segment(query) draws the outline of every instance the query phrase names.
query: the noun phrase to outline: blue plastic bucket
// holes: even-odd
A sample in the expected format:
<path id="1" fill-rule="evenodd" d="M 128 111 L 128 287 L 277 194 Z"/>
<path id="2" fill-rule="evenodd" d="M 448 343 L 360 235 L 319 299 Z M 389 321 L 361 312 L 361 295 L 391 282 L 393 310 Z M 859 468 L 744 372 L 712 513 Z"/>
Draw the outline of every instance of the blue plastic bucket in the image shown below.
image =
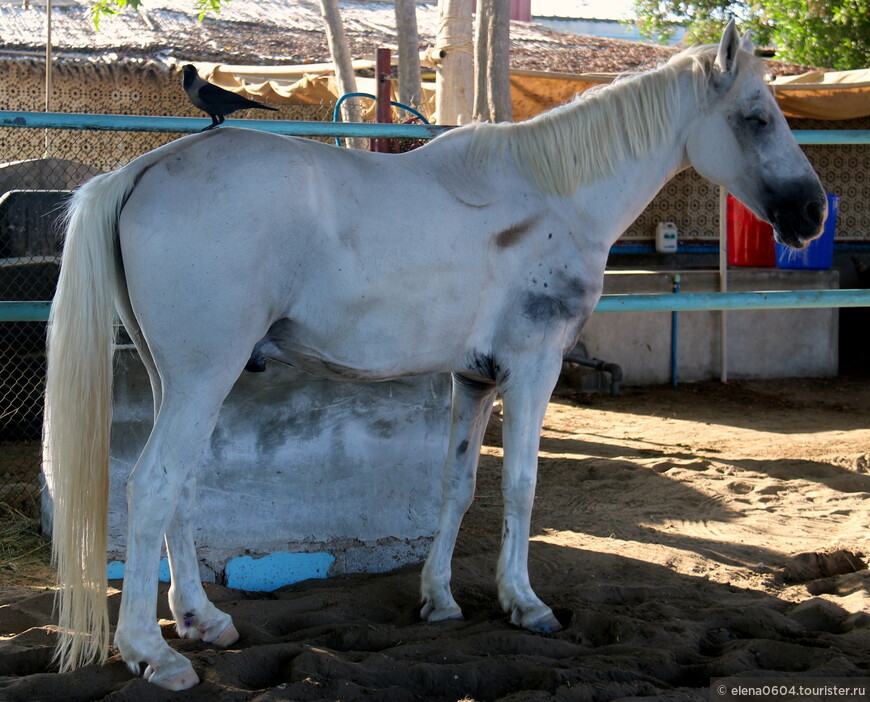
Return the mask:
<path id="1" fill-rule="evenodd" d="M 837 214 L 840 197 L 836 195 L 828 193 L 827 198 L 828 210 L 822 234 L 819 238 L 813 241 L 804 250 L 796 250 L 776 242 L 776 266 L 781 269 L 800 269 L 823 270 L 831 268 L 833 260 L 833 253 Z"/>

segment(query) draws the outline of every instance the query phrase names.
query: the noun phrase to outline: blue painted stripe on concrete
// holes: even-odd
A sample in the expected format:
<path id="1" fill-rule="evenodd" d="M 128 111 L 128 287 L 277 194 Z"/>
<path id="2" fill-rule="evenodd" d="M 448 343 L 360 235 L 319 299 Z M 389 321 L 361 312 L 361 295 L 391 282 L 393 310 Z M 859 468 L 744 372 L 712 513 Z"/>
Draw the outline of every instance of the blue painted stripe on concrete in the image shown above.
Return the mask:
<path id="1" fill-rule="evenodd" d="M 312 578 L 325 578 L 335 558 L 327 552 L 309 553 L 298 553 L 277 552 L 256 559 L 250 556 L 239 557 L 230 561 L 225 567 L 226 583 L 228 587 L 252 591 L 271 591 L 293 583 Z"/>
<path id="2" fill-rule="evenodd" d="M 108 563 L 107 568 L 107 578 L 110 580 L 123 579 L 125 572 L 125 564 L 121 561 L 113 561 Z M 159 582 L 171 583 L 169 564 L 167 557 L 160 560 L 158 575 Z"/>

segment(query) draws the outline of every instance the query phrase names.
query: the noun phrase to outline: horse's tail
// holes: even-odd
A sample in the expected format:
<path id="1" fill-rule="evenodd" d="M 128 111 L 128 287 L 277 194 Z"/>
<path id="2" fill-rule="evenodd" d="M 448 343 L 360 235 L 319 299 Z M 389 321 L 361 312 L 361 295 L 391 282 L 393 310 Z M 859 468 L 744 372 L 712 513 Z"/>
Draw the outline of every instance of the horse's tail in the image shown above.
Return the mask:
<path id="1" fill-rule="evenodd" d="M 108 656 L 109 626 L 106 596 L 106 543 L 109 479 L 109 437 L 111 417 L 114 332 L 114 296 L 124 279 L 117 250 L 116 233 L 119 214 L 143 169 L 129 167 L 96 177 L 74 192 L 67 213 L 67 226 L 59 280 L 49 319 L 47 350 L 48 359 L 43 440 L 45 474 L 53 502 L 53 557 L 59 584 L 56 603 L 59 619 L 59 640 L 54 656 L 62 672 L 94 661 L 105 662 Z"/>

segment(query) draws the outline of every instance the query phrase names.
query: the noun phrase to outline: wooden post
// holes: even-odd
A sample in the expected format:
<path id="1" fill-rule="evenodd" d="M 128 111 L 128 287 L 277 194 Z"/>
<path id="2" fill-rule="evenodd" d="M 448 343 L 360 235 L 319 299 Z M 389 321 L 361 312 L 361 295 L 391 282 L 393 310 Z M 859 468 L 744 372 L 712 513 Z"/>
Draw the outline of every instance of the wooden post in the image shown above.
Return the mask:
<path id="1" fill-rule="evenodd" d="M 472 119 L 473 77 L 473 45 L 472 0 L 439 0 L 439 22 L 435 45 L 435 49 L 444 55 L 436 72 L 436 122 L 443 125 L 464 124 Z"/>
<path id="2" fill-rule="evenodd" d="M 503 122 L 512 120 L 512 107 L 510 89 L 509 58 L 510 5 L 500 0 L 480 0 L 477 10 L 474 55 L 475 85 L 473 118 L 477 121 Z"/>
<path id="3" fill-rule="evenodd" d="M 419 38 L 416 17 L 416 0 L 395 0 L 398 52 L 398 101 L 416 109 L 421 105 L 421 72 Z"/>
<path id="4" fill-rule="evenodd" d="M 46 9 L 45 32 L 46 36 L 45 59 L 45 112 L 48 113 L 52 111 L 53 79 L 53 58 L 52 35 L 52 0 L 46 0 L 45 5 Z M 47 128 L 44 133 L 44 158 L 49 158 L 51 154 L 50 132 Z"/>
<path id="5" fill-rule="evenodd" d="M 392 123 L 391 104 L 391 51 L 387 48 L 378 48 L 376 54 L 376 96 L 377 100 L 376 111 L 376 122 L 381 123 Z M 379 137 L 371 140 L 371 150 L 384 153 L 390 151 L 390 142 L 388 138 Z"/>
<path id="6" fill-rule="evenodd" d="M 341 20 L 339 11 L 338 0 L 320 0 L 322 17 L 324 21 L 327 39 L 340 95 L 357 91 L 354 71 L 347 40 Z M 346 122 L 362 122 L 360 106 L 351 98 L 342 104 L 342 119 Z M 364 140 L 348 140 L 348 144 L 356 148 L 365 148 Z"/>

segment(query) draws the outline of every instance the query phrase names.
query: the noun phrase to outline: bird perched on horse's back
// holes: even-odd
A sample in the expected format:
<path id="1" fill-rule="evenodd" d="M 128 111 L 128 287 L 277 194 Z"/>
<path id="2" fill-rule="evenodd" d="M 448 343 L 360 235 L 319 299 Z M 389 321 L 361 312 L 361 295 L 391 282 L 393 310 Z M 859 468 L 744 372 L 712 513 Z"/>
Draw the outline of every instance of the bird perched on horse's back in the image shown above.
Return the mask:
<path id="1" fill-rule="evenodd" d="M 212 84 L 200 77 L 193 65 L 189 64 L 183 66 L 183 87 L 193 105 L 205 112 L 211 117 L 213 123 L 201 131 L 212 129 L 223 123 L 227 115 L 242 109 L 263 109 L 277 111 L 277 108 L 268 106 Z"/>

